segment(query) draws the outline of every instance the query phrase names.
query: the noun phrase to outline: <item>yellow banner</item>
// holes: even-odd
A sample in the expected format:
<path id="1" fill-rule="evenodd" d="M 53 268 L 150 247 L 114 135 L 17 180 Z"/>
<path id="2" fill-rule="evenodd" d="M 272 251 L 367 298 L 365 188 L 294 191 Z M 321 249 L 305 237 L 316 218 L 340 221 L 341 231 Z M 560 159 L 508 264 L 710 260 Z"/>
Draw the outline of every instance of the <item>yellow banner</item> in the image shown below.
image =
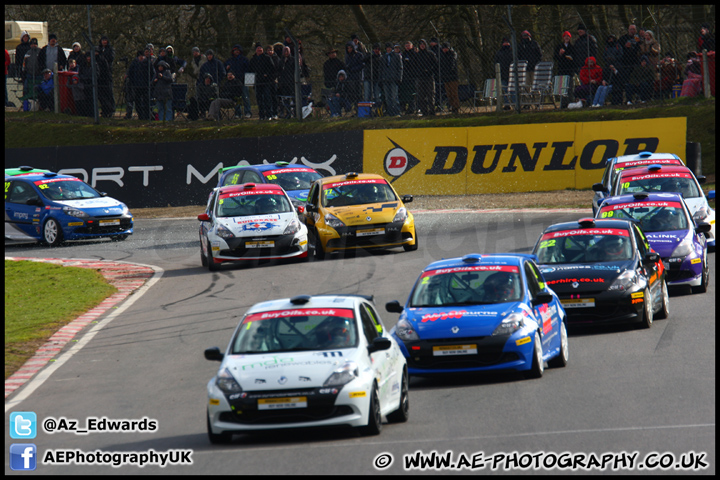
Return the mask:
<path id="1" fill-rule="evenodd" d="M 364 131 L 364 172 L 381 174 L 390 181 L 400 194 L 433 195 L 452 195 L 586 189 L 601 180 L 606 158 L 645 151 L 673 153 L 684 159 L 686 142 L 686 117 L 671 118 L 621 121 L 519 125 L 483 127 L 371 130 Z"/>

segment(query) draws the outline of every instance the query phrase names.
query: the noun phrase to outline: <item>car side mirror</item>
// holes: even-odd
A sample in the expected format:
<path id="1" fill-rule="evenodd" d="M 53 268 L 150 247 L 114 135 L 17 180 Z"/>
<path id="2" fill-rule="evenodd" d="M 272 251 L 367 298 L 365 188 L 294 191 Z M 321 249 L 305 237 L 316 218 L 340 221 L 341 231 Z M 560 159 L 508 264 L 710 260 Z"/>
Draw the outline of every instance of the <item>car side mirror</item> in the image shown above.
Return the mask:
<path id="1" fill-rule="evenodd" d="M 602 183 L 596 183 L 592 185 L 592 190 L 596 192 L 607 193 L 608 193 L 608 191 L 604 186 Z"/>
<path id="2" fill-rule="evenodd" d="M 402 307 L 397 300 L 395 300 L 386 303 L 386 311 L 390 312 L 391 313 L 402 313 L 403 309 L 403 305 Z"/>
<path id="3" fill-rule="evenodd" d="M 649 252 L 647 253 L 646 253 L 644 258 L 648 261 L 657 262 L 661 259 L 659 253 L 655 252 Z"/>
<path id="4" fill-rule="evenodd" d="M 548 304 L 548 303 L 552 302 L 553 298 L 552 294 L 546 290 L 542 290 L 533 298 L 532 303 L 534 305 Z"/>
<path id="5" fill-rule="evenodd" d="M 316 209 L 315 205 L 311 204 L 307 204 L 305 208 L 305 212 L 310 213 L 312 213 L 316 211 Z"/>
<path id="6" fill-rule="evenodd" d="M 402 196 L 402 202 L 406 204 L 412 202 L 413 200 L 413 196 L 411 195 L 406 195 Z"/>
<path id="7" fill-rule="evenodd" d="M 376 337 L 371 344 L 367 347 L 369 355 L 377 351 L 381 351 L 390 349 L 392 345 L 391 339 L 384 337 Z"/>
<path id="8" fill-rule="evenodd" d="M 695 232 L 699 234 L 703 233 L 709 233 L 712 229 L 712 225 L 708 223 L 701 223 L 696 226 L 695 231 Z"/>
<path id="9" fill-rule="evenodd" d="M 209 348 L 204 351 L 204 355 L 207 360 L 216 361 L 222 361 L 224 357 L 224 354 L 220 352 L 220 351 L 219 347 L 213 347 Z"/>
<path id="10" fill-rule="evenodd" d="M 203 214 L 198 215 L 197 219 L 200 221 L 210 221 L 210 218 L 208 214 L 207 213 L 203 213 Z"/>

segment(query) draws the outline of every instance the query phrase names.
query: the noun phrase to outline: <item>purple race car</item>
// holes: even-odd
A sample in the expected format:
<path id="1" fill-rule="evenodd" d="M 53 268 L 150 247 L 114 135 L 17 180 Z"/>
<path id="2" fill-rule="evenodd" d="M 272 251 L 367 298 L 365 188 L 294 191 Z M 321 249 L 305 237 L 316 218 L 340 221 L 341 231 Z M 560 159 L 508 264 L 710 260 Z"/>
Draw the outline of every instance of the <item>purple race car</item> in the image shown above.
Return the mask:
<path id="1" fill-rule="evenodd" d="M 707 256 L 707 241 L 704 234 L 712 227 L 707 223 L 696 224 L 682 196 L 676 193 L 661 193 L 655 194 L 637 193 L 633 195 L 625 195 L 605 198 L 596 218 L 617 219 L 627 219 L 639 222 L 653 250 L 659 253 L 667 271 L 667 286 L 690 286 L 694 293 L 706 292 L 709 278 L 709 268 Z"/>

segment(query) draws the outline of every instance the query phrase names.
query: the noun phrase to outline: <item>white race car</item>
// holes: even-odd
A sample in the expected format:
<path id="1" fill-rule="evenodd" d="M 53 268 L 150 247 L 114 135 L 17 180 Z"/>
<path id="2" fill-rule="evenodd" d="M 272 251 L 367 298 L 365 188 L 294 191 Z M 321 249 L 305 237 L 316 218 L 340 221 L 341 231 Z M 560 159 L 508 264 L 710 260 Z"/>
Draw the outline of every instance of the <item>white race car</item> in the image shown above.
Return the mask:
<path id="1" fill-rule="evenodd" d="M 391 422 L 405 422 L 408 418 L 408 373 L 405 359 L 396 342 L 383 325 L 371 296 L 358 295 L 300 295 L 292 298 L 262 302 L 251 307 L 239 323 L 224 354 L 216 347 L 205 350 L 205 359 L 222 361 L 218 372 L 208 383 L 207 429 L 211 443 L 228 443 L 233 433 L 295 427 L 347 426 L 356 427 L 365 435 L 375 435 L 381 432 L 383 415 Z"/>
<path id="2" fill-rule="evenodd" d="M 215 189 L 210 196 L 206 211 L 197 217 L 201 222 L 200 231 L 201 263 L 212 271 L 217 270 L 221 263 L 265 259 L 275 259 L 300 258 L 308 260 L 307 227 L 298 219 L 298 214 L 286 192 L 279 185 L 247 183 L 243 185 L 235 185 Z"/>

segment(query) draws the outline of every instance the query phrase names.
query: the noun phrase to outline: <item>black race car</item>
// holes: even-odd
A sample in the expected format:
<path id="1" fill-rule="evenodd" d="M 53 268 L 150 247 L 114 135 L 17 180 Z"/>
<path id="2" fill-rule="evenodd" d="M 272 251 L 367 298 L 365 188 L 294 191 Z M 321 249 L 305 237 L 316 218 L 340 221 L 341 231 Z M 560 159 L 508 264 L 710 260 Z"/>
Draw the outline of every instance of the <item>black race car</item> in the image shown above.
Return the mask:
<path id="1" fill-rule="evenodd" d="M 588 323 L 614 323 L 639 322 L 642 327 L 649 328 L 655 318 L 666 318 L 670 314 L 666 280 L 666 272 L 659 254 L 652 250 L 641 228 L 634 222 L 627 220 L 608 220 L 587 218 L 574 222 L 556 224 L 546 228 L 536 243 L 533 252 L 538 258 L 538 265 L 548 284 L 556 293 L 566 311 L 569 324 Z"/>

